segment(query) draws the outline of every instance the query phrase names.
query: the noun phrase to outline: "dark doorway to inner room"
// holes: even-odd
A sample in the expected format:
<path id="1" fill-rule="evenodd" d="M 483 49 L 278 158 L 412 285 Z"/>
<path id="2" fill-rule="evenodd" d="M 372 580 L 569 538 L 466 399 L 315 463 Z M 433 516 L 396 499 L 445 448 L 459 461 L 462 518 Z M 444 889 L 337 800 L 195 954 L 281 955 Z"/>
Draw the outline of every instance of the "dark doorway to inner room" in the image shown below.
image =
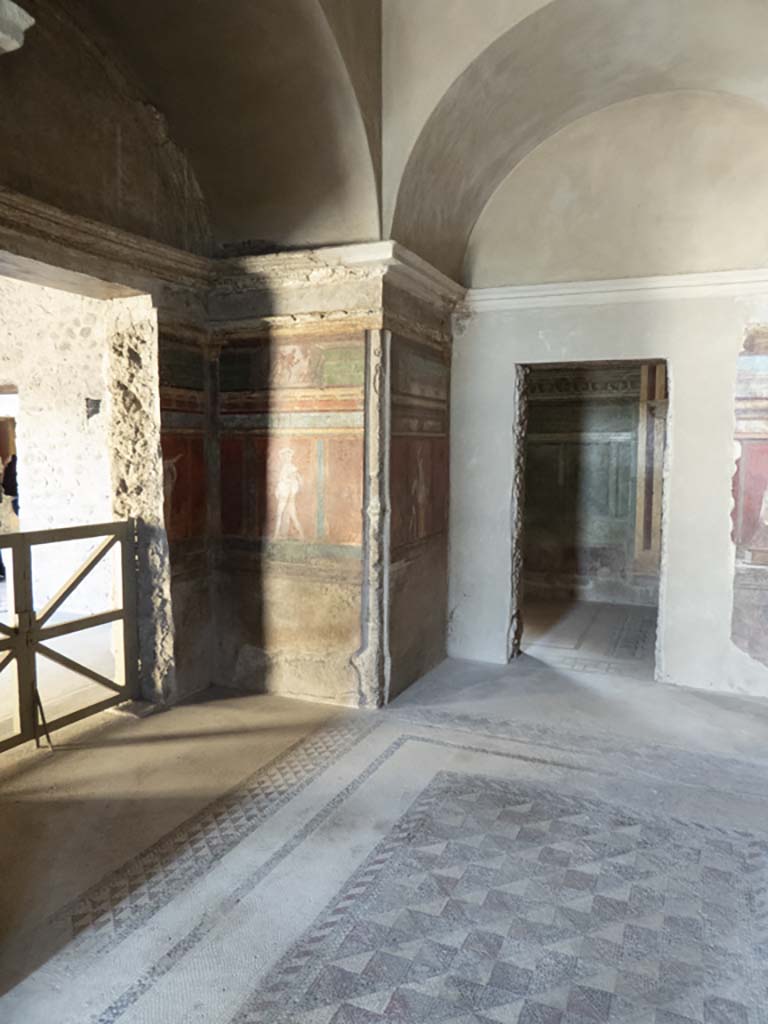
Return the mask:
<path id="1" fill-rule="evenodd" d="M 543 661 L 568 669 L 653 679 L 654 673 L 662 542 L 662 499 L 668 393 L 666 365 L 661 361 L 535 365 L 526 370 L 527 424 L 524 449 L 523 581 L 523 651 Z"/>

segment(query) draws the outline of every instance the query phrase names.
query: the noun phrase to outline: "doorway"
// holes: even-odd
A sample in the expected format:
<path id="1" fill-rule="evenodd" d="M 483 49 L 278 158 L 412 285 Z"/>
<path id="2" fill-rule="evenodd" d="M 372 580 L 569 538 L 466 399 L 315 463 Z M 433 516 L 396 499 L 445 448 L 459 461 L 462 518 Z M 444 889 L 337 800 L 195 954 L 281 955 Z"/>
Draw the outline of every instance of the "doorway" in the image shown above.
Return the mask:
<path id="1" fill-rule="evenodd" d="M 18 395 L 15 387 L 8 385 L 0 385 L 0 533 L 16 527 L 12 498 L 3 494 L 2 483 L 6 469 L 16 451 L 16 419 L 18 412 Z M 3 558 L 3 553 L 0 549 L 0 615 L 9 611 L 9 585 L 12 574 L 12 565 Z M 0 707 L 0 719 L 3 712 Z"/>
<path id="2" fill-rule="evenodd" d="M 4 497 L 0 542 L 6 577 L 0 612 L 0 750 L 33 737 L 45 714 L 51 729 L 139 693 L 154 697 L 173 685 L 173 664 L 169 567 L 162 521 L 162 471 L 157 403 L 157 321 L 148 296 L 107 298 L 104 285 L 93 286 L 99 297 L 0 274 L 0 422 L 7 421 L 0 439 L 12 440 L 15 455 L 12 514 L 7 514 L 8 496 Z M 41 277 L 56 271 L 41 267 Z M 29 277 L 27 264 L 18 271 Z"/>
<path id="3" fill-rule="evenodd" d="M 523 374 L 527 416 L 522 468 L 524 488 L 521 540 L 523 651 L 552 666 L 650 680 L 654 679 L 662 542 L 663 472 L 667 430 L 668 387 L 666 364 L 660 361 L 565 364 L 528 366 Z"/>

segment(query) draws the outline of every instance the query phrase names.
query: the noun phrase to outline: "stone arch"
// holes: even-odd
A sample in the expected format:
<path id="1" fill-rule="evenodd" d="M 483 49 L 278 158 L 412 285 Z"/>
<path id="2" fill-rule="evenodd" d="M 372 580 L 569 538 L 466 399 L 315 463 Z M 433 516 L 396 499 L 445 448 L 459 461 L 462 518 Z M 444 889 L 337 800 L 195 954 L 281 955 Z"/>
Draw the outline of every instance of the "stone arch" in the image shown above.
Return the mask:
<path id="1" fill-rule="evenodd" d="M 543 141 L 572 122 L 605 107 L 646 94 L 679 90 L 721 90 L 768 104 L 768 83 L 762 71 L 763 54 L 768 43 L 768 12 L 758 0 L 735 0 L 727 5 L 702 5 L 694 0 L 679 0 L 672 6 L 664 0 L 554 0 L 499 37 L 454 81 L 428 120 L 410 156 L 398 193 L 393 232 L 398 240 L 455 278 L 462 276 L 465 249 L 476 222 L 492 195 L 514 167 Z"/>
<path id="2" fill-rule="evenodd" d="M 768 109 L 760 103 L 727 94 L 678 91 L 640 97 L 608 107 L 575 121 L 551 136 L 518 163 L 489 200 L 474 227 L 466 251 L 464 278 L 473 287 L 651 276 L 768 266 L 768 228 L 753 212 L 768 205 Z"/>

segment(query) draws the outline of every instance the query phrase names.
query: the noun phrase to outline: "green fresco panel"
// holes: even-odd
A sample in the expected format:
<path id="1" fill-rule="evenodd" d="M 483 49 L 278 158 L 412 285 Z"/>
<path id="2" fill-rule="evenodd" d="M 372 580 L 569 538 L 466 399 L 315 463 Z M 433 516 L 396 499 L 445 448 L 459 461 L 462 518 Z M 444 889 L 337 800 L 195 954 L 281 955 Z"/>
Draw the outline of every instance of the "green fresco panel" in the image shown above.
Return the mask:
<path id="1" fill-rule="evenodd" d="M 322 387 L 349 387 L 362 386 L 364 381 L 365 363 L 364 352 L 361 346 L 350 347 L 348 346 L 335 349 L 328 349 L 324 354 L 322 366 Z"/>
<path id="2" fill-rule="evenodd" d="M 182 346 L 161 343 L 159 349 L 159 380 L 161 386 L 201 391 L 205 389 L 205 382 L 204 359 L 201 353 Z"/>

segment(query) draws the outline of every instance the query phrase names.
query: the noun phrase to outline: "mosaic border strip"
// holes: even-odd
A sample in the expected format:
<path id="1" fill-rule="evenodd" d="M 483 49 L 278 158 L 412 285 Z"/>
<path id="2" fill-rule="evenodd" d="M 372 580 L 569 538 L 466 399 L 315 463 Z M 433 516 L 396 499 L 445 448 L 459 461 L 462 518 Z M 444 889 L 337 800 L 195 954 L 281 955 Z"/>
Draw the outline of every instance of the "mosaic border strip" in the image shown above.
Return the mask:
<path id="1" fill-rule="evenodd" d="M 68 918 L 72 938 L 66 951 L 79 954 L 85 951 L 103 953 L 144 923 L 213 867 L 221 858 L 377 727 L 381 722 L 367 719 L 321 727 L 276 756 L 223 797 L 217 799 L 53 914 L 43 926 Z"/>
<path id="2" fill-rule="evenodd" d="M 392 705 L 383 712 L 385 716 L 405 724 L 469 732 L 492 738 L 508 740 L 529 746 L 555 749 L 583 756 L 612 756 L 621 758 L 626 769 L 634 774 L 686 786 L 702 786 L 701 778 L 712 772 L 719 774 L 723 784 L 717 788 L 719 792 L 729 793 L 728 784 L 739 798 L 754 797 L 762 801 L 766 799 L 765 777 L 768 772 L 768 758 L 762 761 L 723 754 L 691 751 L 660 743 L 641 743 L 633 738 L 614 733 L 583 734 L 565 729 L 555 729 L 532 721 L 500 719 L 460 712 L 439 711 L 425 708 Z M 752 786 L 751 790 L 745 787 L 745 782 Z"/>
<path id="3" fill-rule="evenodd" d="M 339 792 L 258 869 L 240 883 L 227 898 L 206 913 L 199 923 L 102 1013 L 92 1018 L 92 1024 L 113 1024 L 164 976 L 177 965 L 180 960 L 195 948 L 227 910 L 232 909 L 286 857 L 323 823 L 329 814 L 340 806 L 410 739 L 416 738 L 402 735 L 389 746 L 343 789 Z"/>

